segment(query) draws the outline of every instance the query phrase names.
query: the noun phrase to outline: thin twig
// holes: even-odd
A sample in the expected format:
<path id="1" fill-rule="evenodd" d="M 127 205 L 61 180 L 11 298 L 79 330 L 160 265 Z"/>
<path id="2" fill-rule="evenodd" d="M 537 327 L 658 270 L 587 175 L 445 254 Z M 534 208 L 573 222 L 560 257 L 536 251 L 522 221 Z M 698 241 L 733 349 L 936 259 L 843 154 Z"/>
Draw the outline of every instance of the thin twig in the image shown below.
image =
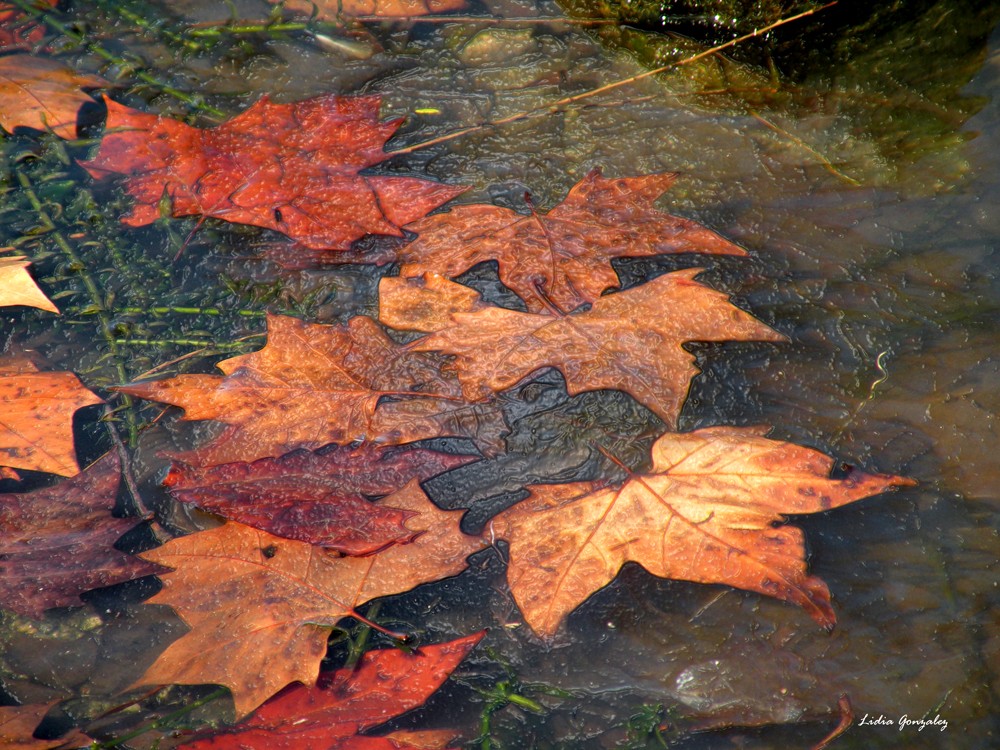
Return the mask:
<path id="1" fill-rule="evenodd" d="M 590 90 L 561 99 L 555 102 L 530 109 L 497 120 L 466 127 L 410 146 L 387 152 L 391 155 L 401 155 L 459 138 L 470 133 L 496 128 L 503 125 L 555 112 L 571 104 L 642 80 L 681 66 L 690 64 L 729 48 L 749 39 L 765 34 L 781 26 L 814 14 L 835 5 L 837 0 L 827 4 L 777 21 L 763 28 L 703 51 L 691 56 L 627 78 L 618 80 Z"/>
<path id="2" fill-rule="evenodd" d="M 858 186 L 862 184 L 859 181 L 842 172 L 835 167 L 824 155 L 797 136 L 767 119 L 754 110 L 750 110 L 750 114 L 756 119 L 764 125 L 775 132 L 783 136 L 816 158 L 826 170 L 835 176 L 853 186 Z"/>
<path id="3" fill-rule="evenodd" d="M 114 424 L 114 412 L 110 406 L 106 404 L 104 411 L 104 419 L 119 456 L 123 478 L 132 498 L 132 502 L 129 511 L 140 517 L 151 517 L 151 513 L 143 502 L 133 473 L 130 455 Z"/>

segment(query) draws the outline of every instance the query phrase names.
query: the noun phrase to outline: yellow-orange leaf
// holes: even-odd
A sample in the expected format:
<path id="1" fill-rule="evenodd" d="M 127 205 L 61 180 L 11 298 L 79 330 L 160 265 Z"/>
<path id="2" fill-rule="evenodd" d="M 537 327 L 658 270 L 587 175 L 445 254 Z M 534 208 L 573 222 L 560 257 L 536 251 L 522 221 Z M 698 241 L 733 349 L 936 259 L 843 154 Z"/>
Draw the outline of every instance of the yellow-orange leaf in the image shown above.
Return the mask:
<path id="1" fill-rule="evenodd" d="M 653 446 L 650 472 L 632 477 L 617 489 L 590 483 L 533 486 L 530 498 L 498 516 L 492 526 L 497 535 L 510 541 L 509 585 L 528 624 L 542 636 L 552 636 L 567 615 L 597 590 L 612 581 L 626 562 L 637 562 L 655 576 L 704 583 L 721 583 L 774 597 L 802 606 L 822 627 L 832 627 L 836 621 L 826 584 L 806 572 L 802 531 L 782 524 L 785 514 L 804 514 L 827 510 L 913 482 L 905 478 L 852 472 L 842 479 L 830 479 L 833 459 L 812 449 L 765 438 L 763 428 L 714 427 L 689 433 L 666 433 Z"/>
<path id="2" fill-rule="evenodd" d="M 58 308 L 51 302 L 39 288 L 26 269 L 32 264 L 22 256 L 9 256 L 0 259 L 0 306 L 27 306 L 34 307 L 55 313 L 59 312 Z"/>
<path id="3" fill-rule="evenodd" d="M 239 715 L 247 713 L 294 680 L 309 685 L 315 682 L 331 628 L 370 599 L 407 591 L 422 583 L 457 575 L 466 567 L 466 557 L 482 547 L 481 538 L 463 534 L 458 527 L 461 513 L 436 509 L 414 481 L 381 502 L 411 514 L 405 525 L 416 535 L 412 543 L 391 546 L 376 554 L 362 557 L 339 557 L 309 544 L 277 537 L 235 522 L 173 540 L 140 556 L 175 570 L 161 576 L 165 587 L 150 602 L 172 605 L 192 630 L 173 643 L 138 681 L 136 685 L 216 683 L 231 688 Z"/>

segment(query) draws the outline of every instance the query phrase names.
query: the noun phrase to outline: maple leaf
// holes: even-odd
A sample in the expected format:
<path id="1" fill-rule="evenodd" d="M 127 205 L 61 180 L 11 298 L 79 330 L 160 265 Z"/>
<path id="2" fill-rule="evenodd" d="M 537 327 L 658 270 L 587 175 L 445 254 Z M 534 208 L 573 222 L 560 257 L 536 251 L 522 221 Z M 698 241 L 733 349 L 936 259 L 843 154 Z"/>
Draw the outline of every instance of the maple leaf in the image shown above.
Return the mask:
<path id="1" fill-rule="evenodd" d="M 369 554 L 394 543 L 412 541 L 415 533 L 404 525 L 409 514 L 390 506 L 371 502 L 365 496 L 385 495 L 397 490 L 413 478 L 423 480 L 474 460 L 473 456 L 448 454 L 426 449 L 400 450 L 364 446 L 354 449 L 326 449 L 322 452 L 296 451 L 277 458 L 202 468 L 175 463 L 163 482 L 174 498 L 279 536 L 315 544 L 351 555 Z"/>
<path id="2" fill-rule="evenodd" d="M 22 54 L 0 57 L 0 125 L 9 132 L 20 126 L 44 130 L 50 129 L 62 138 L 73 138 L 77 136 L 76 123 L 79 110 L 82 105 L 94 100 L 79 89 L 83 87 L 103 87 L 108 83 L 100 77 L 78 73 L 54 60 Z"/>
<path id="3" fill-rule="evenodd" d="M 6 750 L 54 750 L 61 747 L 72 747 L 89 746 L 93 740 L 77 730 L 68 735 L 54 739 L 38 739 L 33 737 L 33 733 L 55 703 L 50 703 L 0 707 L 0 745 Z"/>
<path id="4" fill-rule="evenodd" d="M 212 419 L 231 425 L 220 436 L 196 451 L 178 456 L 184 461 L 204 466 L 278 456 L 296 449 L 365 441 L 396 445 L 439 436 L 474 437 L 487 444 L 506 429 L 499 411 L 491 406 L 465 403 L 456 384 L 441 373 L 442 362 L 429 354 L 411 351 L 389 339 L 374 320 L 359 316 L 340 326 L 310 324 L 288 316 L 268 315 L 268 344 L 261 350 L 222 361 L 217 365 L 227 376 L 187 375 L 115 388 L 137 397 L 184 407 L 186 420 Z"/>
<path id="5" fill-rule="evenodd" d="M 43 25 L 31 19 L 19 8 L 9 3 L 0 2 L 0 50 L 29 49 L 35 46 L 44 38 L 45 30 Z M 35 5 L 53 7 L 57 6 L 58 0 L 36 0 Z"/>
<path id="6" fill-rule="evenodd" d="M 415 747 L 399 734 L 362 738 L 359 734 L 421 705 L 441 686 L 451 673 L 486 633 L 482 632 L 441 644 L 423 646 L 409 653 L 395 648 L 366 652 L 356 666 L 321 675 L 317 685 L 310 687 L 298 685 L 290 687 L 269 701 L 242 723 L 221 733 L 183 745 L 184 750 L 229 750 L 270 750 L 275 747 L 320 748 L 327 750 L 386 750 Z"/>
<path id="7" fill-rule="evenodd" d="M 410 345 L 415 351 L 437 351 L 456 356 L 455 368 L 467 399 L 474 400 L 511 386 L 540 368 L 552 366 L 563 372 L 570 395 L 592 390 L 615 389 L 627 392 L 674 427 L 692 377 L 698 373 L 694 357 L 680 346 L 685 342 L 740 340 L 785 341 L 785 337 L 731 304 L 727 296 L 693 280 L 702 269 L 689 269 L 664 275 L 638 287 L 599 298 L 589 311 L 568 315 L 525 313 L 498 307 L 484 307 L 467 289 L 440 279 L 411 280 L 384 278 L 380 286 L 380 320 L 391 327 L 437 331 Z"/>
<path id="8" fill-rule="evenodd" d="M 830 629 L 836 622 L 827 586 L 818 578 L 806 574 L 803 533 L 797 528 L 780 524 L 786 515 L 820 512 L 914 482 L 905 478 L 852 471 L 842 479 L 829 478 L 834 460 L 812 449 L 762 437 L 767 428 L 714 427 L 687 433 L 666 433 L 653 445 L 651 471 L 632 477 L 616 489 L 588 482 L 530 487 L 531 497 L 494 518 L 493 531 L 510 542 L 509 586 L 529 626 L 544 637 L 553 635 L 565 617 L 594 592 L 610 582 L 626 562 L 637 562 L 655 576 L 704 583 L 720 583 L 768 595 L 802 606 L 817 623 Z"/>
<path id="9" fill-rule="evenodd" d="M 215 683 L 231 689 L 239 716 L 248 713 L 291 681 L 314 684 L 332 627 L 343 618 L 356 616 L 356 608 L 373 598 L 405 592 L 419 584 L 456 575 L 466 567 L 466 557 L 484 546 L 480 538 L 463 534 L 458 528 L 461 512 L 441 511 L 431 503 L 415 481 L 379 502 L 409 514 L 404 524 L 416 536 L 411 543 L 394 545 L 365 557 L 338 557 L 306 543 L 281 538 L 235 522 L 169 541 L 163 546 L 142 554 L 144 559 L 175 569 L 161 576 L 164 586 L 149 602 L 171 605 L 192 630 L 170 645 L 135 685 Z"/>
<path id="10" fill-rule="evenodd" d="M 136 111 L 106 99 L 109 120 L 96 157 L 82 165 L 96 178 L 118 173 L 126 175 L 126 189 L 138 202 L 124 223 L 135 226 L 148 224 L 160 218 L 159 206 L 164 193 L 169 196 L 174 217 L 197 215 L 274 229 L 310 248 L 344 250 L 365 234 L 403 236 L 400 227 L 421 217 L 466 189 L 415 178 L 360 175 L 359 171 L 389 158 L 382 148 L 402 120 L 378 121 L 379 97 L 344 97 L 328 95 L 289 104 L 273 104 L 266 96 L 243 113 L 212 129 L 199 129 L 171 119 Z"/>
<path id="11" fill-rule="evenodd" d="M 402 18 L 447 12 L 465 7 L 465 0 L 285 0 L 281 3 L 285 9 L 293 12 L 307 14 L 311 16 L 315 13 L 319 19 L 336 20 L 343 16 L 372 16 L 384 18 Z M 276 4 L 280 0 L 268 0 Z"/>
<path id="12" fill-rule="evenodd" d="M 112 517 L 120 476 L 118 456 L 112 452 L 75 477 L 54 486 L 32 492 L 0 495 L 0 589 L 4 608 L 38 619 L 50 607 L 81 605 L 80 593 L 158 572 L 161 568 L 115 549 L 113 545 L 124 533 L 136 525 L 136 519 Z"/>
<path id="13" fill-rule="evenodd" d="M 59 312 L 58 308 L 50 301 L 38 287 L 26 269 L 32 264 L 22 256 L 9 256 L 0 259 L 0 306 L 27 306 L 34 307 L 55 313 Z"/>
<path id="14" fill-rule="evenodd" d="M 86 406 L 102 403 L 101 399 L 84 387 L 73 373 L 65 372 L 38 372 L 36 367 L 26 359 L 0 361 L 0 465 L 21 469 L 54 473 L 65 476 L 73 476 L 79 472 L 73 445 L 72 418 L 75 411 Z"/>
<path id="15" fill-rule="evenodd" d="M 566 313 L 584 304 L 595 302 L 604 291 L 620 284 L 610 260 L 617 257 L 642 257 L 670 253 L 746 255 L 744 250 L 695 222 L 665 214 L 652 207 L 655 200 L 674 182 L 676 174 L 665 173 L 618 179 L 603 179 L 599 170 L 592 171 L 574 187 L 563 202 L 544 215 L 533 212 L 527 216 L 499 206 L 475 204 L 456 207 L 447 212 L 424 218 L 406 227 L 419 236 L 399 251 L 403 276 L 418 276 L 430 270 L 453 278 L 482 261 L 497 260 L 501 280 L 524 300 L 530 312 L 542 312 L 554 307 Z"/>

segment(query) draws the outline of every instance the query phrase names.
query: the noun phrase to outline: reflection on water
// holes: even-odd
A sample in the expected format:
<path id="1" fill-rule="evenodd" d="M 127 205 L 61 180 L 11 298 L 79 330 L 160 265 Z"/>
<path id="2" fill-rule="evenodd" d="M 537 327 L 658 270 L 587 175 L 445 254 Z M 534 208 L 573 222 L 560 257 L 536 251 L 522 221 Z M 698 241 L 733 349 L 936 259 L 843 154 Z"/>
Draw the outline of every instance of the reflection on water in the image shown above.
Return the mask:
<path id="1" fill-rule="evenodd" d="M 810 59 L 794 83 L 727 61 L 726 92 L 708 94 L 719 71 L 681 72 L 589 99 L 585 104 L 410 153 L 378 168 L 382 173 L 421 174 L 473 187 L 462 199 L 521 207 L 526 190 L 538 206 L 550 207 L 593 166 L 612 176 L 673 169 L 683 174 L 663 206 L 704 223 L 751 250 L 752 259 L 706 261 L 706 280 L 792 339 L 788 346 L 696 345 L 702 368 L 682 417 L 683 430 L 714 424 L 772 424 L 775 436 L 819 448 L 854 466 L 916 477 L 919 488 L 797 521 L 808 533 L 811 569 L 831 586 L 840 626 L 827 635 L 793 607 L 746 593 L 654 579 L 634 565 L 574 614 L 562 639 L 545 648 L 526 631 L 506 589 L 501 554 L 487 550 L 463 576 L 384 603 L 380 615 L 419 628 L 427 643 L 490 626 L 489 648 L 476 651 L 460 677 L 411 722 L 460 724 L 468 740 L 477 736 L 483 699 L 473 688 L 511 678 L 544 712 L 510 706 L 491 715 L 492 747 L 609 747 L 808 748 L 836 723 L 839 695 L 849 693 L 857 715 L 947 719 L 947 731 L 857 726 L 835 748 L 984 748 L 997 746 L 1000 709 L 999 463 L 996 458 L 1000 373 L 1000 281 L 998 275 L 1000 176 L 1000 37 L 978 46 L 993 21 L 956 3 L 940 3 L 897 24 L 879 23 L 859 34 L 877 37 L 861 49 L 846 31 L 829 66 Z M 140 32 L 111 2 L 77 3 L 107 41 L 142 53 L 171 84 L 203 93 L 215 107 L 234 113 L 266 92 L 285 102 L 331 91 L 382 93 L 384 115 L 409 117 L 390 149 L 415 144 L 464 125 L 503 117 L 643 71 L 615 30 L 601 32 L 607 45 L 572 24 L 371 23 L 359 37 L 373 54 L 300 36 L 240 39 L 186 56 L 151 31 Z M 63 163 L 64 178 L 38 188 L 105 243 L 83 257 L 106 291 L 117 352 L 98 336 L 88 302 L 69 297 L 59 323 L 28 313 L 4 317 L 4 345 L 42 351 L 54 368 L 74 369 L 95 387 L 120 382 L 193 350 L 199 342 L 228 342 L 260 332 L 265 307 L 324 321 L 374 311 L 375 266 L 287 269 L 259 250 L 260 231 L 208 223 L 189 238 L 190 221 L 125 232 L 104 214 L 126 204 L 110 190 L 91 203 L 75 192 L 84 175 Z M 621 393 L 586 394 L 570 400 L 556 375 L 511 393 L 509 412 L 518 419 L 504 455 L 428 483 L 441 505 L 472 508 L 466 526 L 477 527 L 518 498 L 525 481 L 573 481 L 609 471 L 589 447 L 595 441 L 636 465 L 663 426 Z M 96 596 L 93 612 L 54 613 L 42 625 L 5 618 L 0 667 L 4 692 L 21 702 L 67 698 L 66 711 L 77 718 L 96 715 L 181 627 L 165 610 L 141 605 L 147 588 Z M 154 497 L 161 450 L 195 441 L 201 433 L 167 420 L 142 435 L 136 460 L 146 490 Z M 177 27 L 228 16 L 224 3 L 187 2 L 146 8 Z M 10 139 L 5 154 L 36 178 L 62 158 L 54 149 L 36 157 L 28 140 Z M 50 288 L 76 288 L 79 272 L 28 243 Z M 618 262 L 624 285 L 633 285 L 692 259 Z M 149 88 L 119 97 L 135 106 L 184 116 L 187 107 Z M 504 294 L 491 267 L 479 267 L 463 278 L 494 300 Z M 555 9 L 512 0 L 489 5 L 501 17 L 555 14 Z M 179 530 L 197 524 L 160 498 L 163 523 Z M 102 428 L 89 425 L 87 458 L 102 451 Z M 194 356 L 175 366 L 208 372 L 215 360 Z M 9 239 L 31 229 L 24 214 L 6 223 Z M 263 13 L 255 3 L 238 4 L 249 19 Z M 198 309 L 203 313 L 151 312 L 151 307 Z M 734 82 L 757 93 L 740 97 Z"/>

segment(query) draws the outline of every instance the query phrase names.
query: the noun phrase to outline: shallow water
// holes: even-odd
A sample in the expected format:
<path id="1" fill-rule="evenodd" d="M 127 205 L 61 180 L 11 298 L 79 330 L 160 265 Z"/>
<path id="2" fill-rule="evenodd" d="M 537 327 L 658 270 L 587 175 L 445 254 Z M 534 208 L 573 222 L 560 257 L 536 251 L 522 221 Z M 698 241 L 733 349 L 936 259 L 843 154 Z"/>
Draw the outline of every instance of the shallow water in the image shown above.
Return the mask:
<path id="1" fill-rule="evenodd" d="M 1000 35 L 962 4 L 937 3 L 857 51 L 848 31 L 826 67 L 811 61 L 786 80 L 749 66 L 728 62 L 722 91 L 716 62 L 638 82 L 553 113 L 410 152 L 377 167 L 378 174 L 421 174 L 471 188 L 460 202 L 493 202 L 524 210 L 524 194 L 546 209 L 593 167 L 618 176 L 673 169 L 682 175 L 661 206 L 705 224 L 750 250 L 749 259 L 674 258 L 615 262 L 625 287 L 677 267 L 704 266 L 702 279 L 790 338 L 789 345 L 695 344 L 701 366 L 682 415 L 681 430 L 719 424 L 772 424 L 772 436 L 814 447 L 862 469 L 914 477 L 918 487 L 794 521 L 808 534 L 810 569 L 831 588 L 839 626 L 829 635 L 792 606 L 740 591 L 656 579 L 634 565 L 576 611 L 556 644 L 544 646 L 524 627 L 504 582 L 503 554 L 488 549 L 461 576 L 382 602 L 378 617 L 419 630 L 426 643 L 490 627 L 488 638 L 426 707 L 393 723 L 405 727 L 456 726 L 468 742 L 479 736 L 486 699 L 479 692 L 506 680 L 544 708 L 536 713 L 511 703 L 492 714 L 490 748 L 769 748 L 810 747 L 837 723 L 839 696 L 848 693 L 857 719 L 946 719 L 948 728 L 856 725 L 832 745 L 838 748 L 988 748 L 1000 745 L 1000 500 L 996 418 L 1000 401 L 1000 215 L 1000 101 Z M 277 235 L 210 222 L 177 221 L 133 231 L 116 224 L 128 201 L 111 187 L 94 187 L 77 167 L 61 165 L 57 147 L 20 134 L 4 143 L 9 204 L 2 244 L 19 241 L 47 292 L 80 288 L 80 271 L 46 241 L 21 241 L 33 223 L 10 169 L 18 163 L 45 199 L 68 206 L 57 221 L 82 222 L 99 244 L 76 249 L 103 292 L 117 349 L 111 355 L 84 294 L 59 300 L 65 316 L 3 312 L 2 342 L 10 350 L 38 350 L 53 369 L 71 369 L 98 390 L 211 344 L 220 344 L 170 370 L 208 372 L 219 358 L 259 346 L 265 308 L 324 322 L 375 311 L 375 282 L 391 267 L 357 266 L 285 270 L 261 249 Z M 287 102 L 329 92 L 382 94 L 384 117 L 408 116 L 389 149 L 402 149 L 461 127 L 507 116 L 644 72 L 641 46 L 566 23 L 379 23 L 346 39 L 239 37 L 182 57 L 163 32 L 230 16 L 224 3 L 80 3 L 73 7 L 105 47 L 142 56 L 157 77 L 231 115 L 265 94 Z M 520 499 L 526 482 L 590 479 L 610 469 L 589 446 L 598 441 L 628 465 L 638 465 L 663 426 L 629 398 L 613 391 L 568 397 L 559 376 L 553 374 L 511 393 L 508 413 L 516 419 L 504 453 L 432 480 L 426 489 L 441 506 L 470 508 L 464 526 L 477 531 L 498 511 Z M 42 624 L 7 615 L 0 625 L 0 686 L 12 702 L 64 699 L 63 711 L 77 720 L 98 715 L 184 626 L 166 608 L 140 604 L 157 585 L 149 580 L 92 595 L 90 608 L 52 611 Z M 161 525 L 176 533 L 206 522 L 172 506 L 156 482 L 167 462 L 158 452 L 193 445 L 206 431 L 165 418 L 140 434 L 134 469 Z M 103 722 L 94 735 L 110 738 L 200 693 L 183 688 Z M 192 116 L 191 107 L 150 86 L 112 92 L 112 97 L 141 109 Z M 94 409 L 78 418 L 82 464 L 100 455 L 110 444 Z M 555 6 L 501 0 L 471 10 L 506 18 L 561 14 Z M 490 299 L 511 304 L 492 267 L 479 267 L 462 278 Z M 98 70 L 99 60 L 69 45 L 67 60 L 87 70 Z M 151 306 L 213 308 L 218 314 L 150 313 Z M 193 725 L 227 715 L 219 700 L 191 718 Z M 262 18 L 266 9 L 249 2 L 235 5 L 242 18 Z M 638 730 L 642 717 L 670 725 L 658 736 Z M 143 426 L 161 410 L 148 405 L 130 417 Z M 157 21 L 140 34 L 128 10 Z M 80 196 L 81 188 L 97 190 L 95 205 Z M 929 42 L 928 27 L 947 43 Z M 132 744 L 149 747 L 151 732 Z"/>

